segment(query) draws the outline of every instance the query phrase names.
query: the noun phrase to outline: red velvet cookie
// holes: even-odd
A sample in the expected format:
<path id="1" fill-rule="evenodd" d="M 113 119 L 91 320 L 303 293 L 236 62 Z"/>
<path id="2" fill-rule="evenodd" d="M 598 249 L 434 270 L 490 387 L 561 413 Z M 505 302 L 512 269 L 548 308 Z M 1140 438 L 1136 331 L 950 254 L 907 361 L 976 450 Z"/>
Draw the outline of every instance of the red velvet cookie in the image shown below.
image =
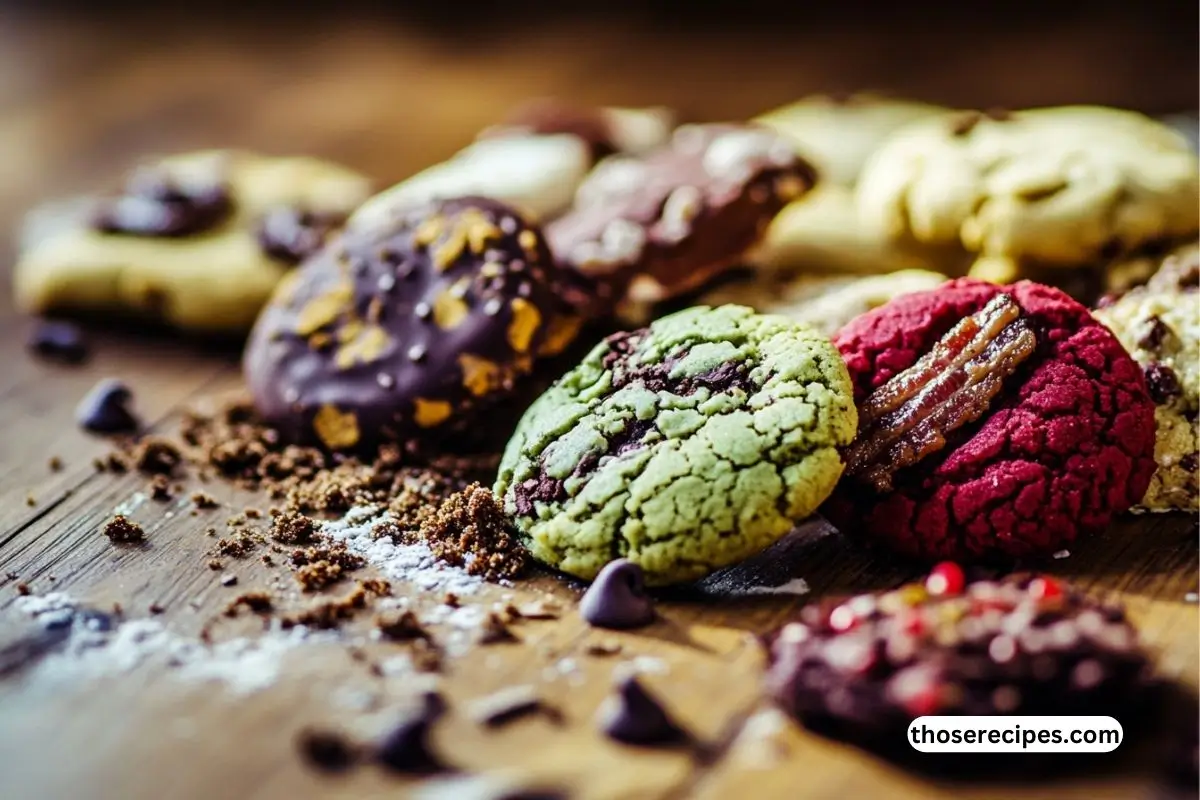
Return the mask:
<path id="1" fill-rule="evenodd" d="M 1004 287 L 962 278 L 933 290 L 903 296 L 850 322 L 834 337 L 853 379 L 860 416 L 858 439 L 846 450 L 847 476 L 821 511 L 842 530 L 918 558 L 971 560 L 1048 555 L 1101 528 L 1140 499 L 1154 471 L 1154 408 L 1140 370 L 1112 334 L 1081 305 L 1058 290 L 1027 281 Z"/>

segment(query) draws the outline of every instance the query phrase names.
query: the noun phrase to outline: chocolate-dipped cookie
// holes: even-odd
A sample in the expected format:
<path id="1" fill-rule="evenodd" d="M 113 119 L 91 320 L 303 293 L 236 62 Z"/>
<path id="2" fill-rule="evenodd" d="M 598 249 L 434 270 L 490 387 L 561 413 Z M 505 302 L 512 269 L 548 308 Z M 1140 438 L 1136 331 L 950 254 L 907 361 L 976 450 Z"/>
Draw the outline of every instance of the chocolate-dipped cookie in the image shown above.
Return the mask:
<path id="1" fill-rule="evenodd" d="M 547 239 L 557 258 L 590 276 L 613 283 L 618 299 L 629 286 L 634 300 L 657 301 L 694 289 L 735 263 L 761 237 L 770 221 L 786 204 L 808 190 L 816 180 L 812 167 L 796 155 L 790 143 L 766 127 L 728 124 L 685 125 L 676 130 L 670 142 L 639 157 L 611 157 L 595 168 L 577 191 L 573 208 L 547 226 Z"/>
<path id="2" fill-rule="evenodd" d="M 296 440 L 317 440 L 332 450 L 351 449 L 386 439 L 433 438 L 458 431 L 479 420 L 479 413 L 511 394 L 515 384 L 532 371 L 536 358 L 558 353 L 576 336 L 589 295 L 584 279 L 554 264 L 538 229 L 502 203 L 482 198 L 461 198 L 427 205 L 369 227 L 352 229 L 302 266 L 278 290 L 258 320 L 247 347 L 243 367 L 257 407 L 265 419 Z"/>

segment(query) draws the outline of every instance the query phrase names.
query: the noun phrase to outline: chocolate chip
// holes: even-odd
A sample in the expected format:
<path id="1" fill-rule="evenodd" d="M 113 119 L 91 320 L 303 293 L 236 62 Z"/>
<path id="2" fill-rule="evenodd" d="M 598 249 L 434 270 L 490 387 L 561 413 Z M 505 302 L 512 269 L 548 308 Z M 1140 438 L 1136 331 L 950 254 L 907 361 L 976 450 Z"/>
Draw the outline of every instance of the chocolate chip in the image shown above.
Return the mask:
<path id="1" fill-rule="evenodd" d="M 1169 367 L 1157 361 L 1144 367 L 1144 372 L 1150 396 L 1158 404 L 1164 404 L 1181 395 L 1182 390 L 1175 372 Z"/>
<path id="2" fill-rule="evenodd" d="M 79 364 L 87 359 L 89 352 L 81 330 L 71 322 L 42 320 L 38 323 L 31 333 L 27 346 L 33 353 L 46 359 L 69 364 Z"/>
<path id="3" fill-rule="evenodd" d="M 687 734 L 669 715 L 662 706 L 640 683 L 635 676 L 623 678 L 618 684 L 615 693 L 608 698 L 602 706 L 599 715 L 599 727 L 610 738 L 623 743 L 635 745 L 645 745 L 677 743 L 688 739 Z"/>
<path id="4" fill-rule="evenodd" d="M 438 714 L 425 707 L 399 720 L 380 741 L 376 753 L 376 758 L 383 766 L 394 771 L 410 774 L 428 774 L 443 771 L 447 768 L 440 758 L 434 753 L 428 740 L 430 729 Z"/>
<path id="5" fill-rule="evenodd" d="M 311 729 L 302 730 L 297 738 L 297 745 L 301 753 L 310 764 L 319 769 L 330 772 L 341 772 L 353 766 L 358 756 L 358 748 L 343 735 L 337 732 Z"/>
<path id="6" fill-rule="evenodd" d="M 123 382 L 111 378 L 100 381 L 83 399 L 76 408 L 76 417 L 78 424 L 87 430 L 99 433 L 116 433 L 136 431 L 140 426 L 139 421 L 129 408 L 132 398 L 132 392 Z"/>
<path id="7" fill-rule="evenodd" d="M 1151 316 L 1146 324 L 1146 329 L 1138 341 L 1139 346 L 1155 353 L 1159 352 L 1162 344 L 1171 333 L 1171 329 L 1157 316 Z"/>
<path id="8" fill-rule="evenodd" d="M 106 233 L 164 237 L 182 237 L 202 232 L 215 226 L 231 213 L 233 205 L 227 187 L 220 183 L 184 186 L 165 174 L 154 169 L 136 172 L 127 184 L 123 195 L 103 203 L 93 222 L 96 229 Z"/>
<path id="9" fill-rule="evenodd" d="M 618 559 L 605 566 L 582 597 L 579 607 L 582 618 L 592 626 L 616 629 L 624 629 L 640 627 L 651 623 L 655 617 L 653 602 L 646 592 L 643 572 L 640 566 L 625 559 Z"/>
<path id="10" fill-rule="evenodd" d="M 1200 462 L 1200 454 L 1194 451 L 1185 455 L 1180 459 L 1179 464 L 1182 469 L 1189 472 L 1196 472 Z"/>
<path id="11" fill-rule="evenodd" d="M 338 228 L 344 221 L 344 216 L 317 212 L 291 207 L 271 209 L 260 221 L 257 231 L 258 242 L 268 256 L 290 264 L 298 264 L 321 248 L 330 233 Z"/>

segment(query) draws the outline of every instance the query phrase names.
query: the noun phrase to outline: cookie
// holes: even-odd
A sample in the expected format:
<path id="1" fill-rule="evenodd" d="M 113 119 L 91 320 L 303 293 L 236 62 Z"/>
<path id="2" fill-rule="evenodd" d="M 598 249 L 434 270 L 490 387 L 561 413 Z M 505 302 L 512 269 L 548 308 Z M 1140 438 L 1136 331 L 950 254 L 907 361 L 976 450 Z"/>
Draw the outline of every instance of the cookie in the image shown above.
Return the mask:
<path id="1" fill-rule="evenodd" d="M 553 98 L 541 98 L 526 102 L 514 109 L 502 123 L 485 129 L 480 135 L 481 139 L 517 135 L 571 134 L 583 140 L 588 146 L 594 161 L 618 153 L 638 155 L 661 145 L 668 140 L 675 125 L 675 114 L 667 108 L 628 108 L 575 106 Z"/>
<path id="2" fill-rule="evenodd" d="M 131 174 L 121 196 L 82 200 L 49 207 L 31 216 L 22 235 L 22 249 L 14 274 L 17 304 L 32 313 L 85 313 L 123 317 L 132 314 L 167 323 L 182 330 L 206 334 L 239 334 L 247 331 L 277 283 L 335 227 L 369 194 L 369 182 L 361 175 L 331 163 L 311 158 L 278 158 L 233 151 L 208 151 L 171 157 L 144 166 Z"/>
<path id="3" fill-rule="evenodd" d="M 1159 120 L 1181 134 L 1188 142 L 1193 151 L 1200 151 L 1200 114 L 1194 111 L 1171 114 L 1160 117 Z"/>
<path id="4" fill-rule="evenodd" d="M 1154 470 L 1154 407 L 1140 369 L 1113 335 L 1083 307 L 1056 289 L 1026 282 L 1003 288 L 970 279 L 956 279 L 934 290 L 905 295 L 852 321 L 834 337 L 854 382 L 860 425 L 854 444 L 843 451 L 847 475 L 822 512 L 843 532 L 921 559 L 987 560 L 1047 556 L 1105 528 L 1113 517 L 1141 500 Z"/>
<path id="5" fill-rule="evenodd" d="M 577 188 L 593 163 L 588 143 L 574 135 L 557 135 L 506 136 L 478 141 L 463 149 L 446 161 L 430 167 L 376 195 L 361 205 L 348 222 L 350 228 L 377 229 L 395 217 L 433 201 L 470 196 L 483 196 L 509 205 L 528 219 L 547 219 L 569 207 Z"/>
<path id="6" fill-rule="evenodd" d="M 897 242 L 914 242 L 928 246 L 956 248 L 982 261 L 976 276 L 1016 278 L 1028 267 L 1063 268 L 1096 265 L 1147 246 L 1194 235 L 1200 222 L 1200 184 L 1196 158 L 1181 136 L 1163 125 L 1136 113 L 1107 108 L 1077 106 L 1014 112 L 969 112 L 919 121 L 894 132 L 866 162 L 857 187 L 857 204 L 863 224 Z"/>
<path id="7" fill-rule="evenodd" d="M 576 335 L 587 290 L 581 278 L 558 267 L 551 258 L 538 229 L 507 206 L 486 198 L 462 198 L 430 204 L 372 229 L 352 229 L 290 276 L 265 308 L 252 333 L 245 353 L 244 372 L 260 414 L 293 440 L 317 440 L 331 450 L 351 449 L 383 440 L 426 439 L 449 436 L 481 421 L 480 415 L 510 395 L 540 357 L 559 353 Z"/>
<path id="8" fill-rule="evenodd" d="M 769 222 L 784 205 L 807 191 L 816 179 L 810 166 L 797 157 L 788 143 L 770 130 L 741 124 L 684 125 L 676 130 L 669 143 L 640 157 L 611 157 L 598 165 L 580 187 L 570 210 L 547 226 L 547 238 L 557 258 L 583 273 L 615 286 L 614 296 L 621 296 L 627 286 L 634 301 L 658 301 L 694 289 L 735 264 L 760 238 Z"/>
<path id="9" fill-rule="evenodd" d="M 660 319 L 645 329 L 610 336 L 530 406 L 504 453 L 495 488 L 534 557 L 553 567 L 590 581 L 610 561 L 623 557 L 644 569 L 647 584 L 659 585 L 695 579 L 765 548 L 814 511 L 832 489 L 842 470 L 837 450 L 854 436 L 855 413 L 846 370 L 831 343 L 813 329 L 775 316 L 761 316 L 741 306 L 695 307 Z"/>
<path id="10" fill-rule="evenodd" d="M 1146 493 L 1135 510 L 1158 511 L 1182 510 L 1194 513 L 1200 509 L 1200 493 L 1198 489 L 1200 388 L 1200 252 L 1194 245 L 1190 250 L 1190 262 L 1179 257 L 1169 258 L 1147 286 L 1136 288 L 1094 312 L 1096 317 L 1113 331 L 1143 370 L 1151 396 L 1156 404 L 1155 416 L 1157 436 L 1155 457 L 1158 467 Z"/>
<path id="11" fill-rule="evenodd" d="M 793 143 L 799 155 L 816 167 L 822 183 L 850 187 L 854 185 L 866 160 L 889 134 L 908 123 L 946 113 L 947 109 L 934 105 L 908 100 L 890 98 L 872 93 L 857 93 L 849 95 L 813 95 L 758 116 L 754 121 L 772 128 Z"/>
<path id="12" fill-rule="evenodd" d="M 811 325 L 830 337 L 857 316 L 880 306 L 903 294 L 936 288 L 947 280 L 947 276 L 931 271 L 915 269 L 857 278 L 844 276 L 816 275 L 803 275 L 788 281 L 774 281 L 762 276 L 752 276 L 747 280 L 722 286 L 704 295 L 701 302 L 712 305 L 732 303 L 750 306 L 761 312 L 777 314 Z"/>
<path id="13" fill-rule="evenodd" d="M 913 719 L 929 715 L 1110 715 L 1130 725 L 1151 694 L 1154 683 L 1149 660 L 1139 645 L 1137 633 L 1120 608 L 1099 604 L 1054 578 L 1027 576 L 965 582 L 961 569 L 949 562 L 938 566 L 925 583 L 912 583 L 887 592 L 868 594 L 806 606 L 798 617 L 768 637 L 767 689 L 777 704 L 814 730 L 876 749 L 893 756 L 921 758 L 909 745 L 908 728 Z"/>

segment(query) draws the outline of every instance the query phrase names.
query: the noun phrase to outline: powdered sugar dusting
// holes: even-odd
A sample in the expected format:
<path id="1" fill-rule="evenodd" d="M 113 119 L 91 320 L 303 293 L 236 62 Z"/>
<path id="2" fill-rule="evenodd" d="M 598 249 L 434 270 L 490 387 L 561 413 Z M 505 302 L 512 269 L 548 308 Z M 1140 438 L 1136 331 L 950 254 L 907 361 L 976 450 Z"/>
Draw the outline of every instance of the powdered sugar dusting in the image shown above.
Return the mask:
<path id="1" fill-rule="evenodd" d="M 745 593 L 753 595 L 775 594 L 804 595 L 810 593 L 810 588 L 805 579 L 801 578 L 795 578 L 779 585 L 771 587 L 763 586 L 756 586 L 748 588 Z"/>
<path id="2" fill-rule="evenodd" d="M 351 510 L 339 520 L 324 523 L 321 531 L 334 539 L 345 543 L 348 549 L 362 556 L 388 578 L 413 584 L 422 590 L 449 592 L 459 595 L 475 594 L 485 584 L 481 577 L 468 574 L 464 569 L 439 562 L 425 543 L 405 544 L 398 543 L 390 536 L 375 537 L 373 530 L 377 524 L 391 520 L 387 513 L 373 507 L 358 507 Z"/>

